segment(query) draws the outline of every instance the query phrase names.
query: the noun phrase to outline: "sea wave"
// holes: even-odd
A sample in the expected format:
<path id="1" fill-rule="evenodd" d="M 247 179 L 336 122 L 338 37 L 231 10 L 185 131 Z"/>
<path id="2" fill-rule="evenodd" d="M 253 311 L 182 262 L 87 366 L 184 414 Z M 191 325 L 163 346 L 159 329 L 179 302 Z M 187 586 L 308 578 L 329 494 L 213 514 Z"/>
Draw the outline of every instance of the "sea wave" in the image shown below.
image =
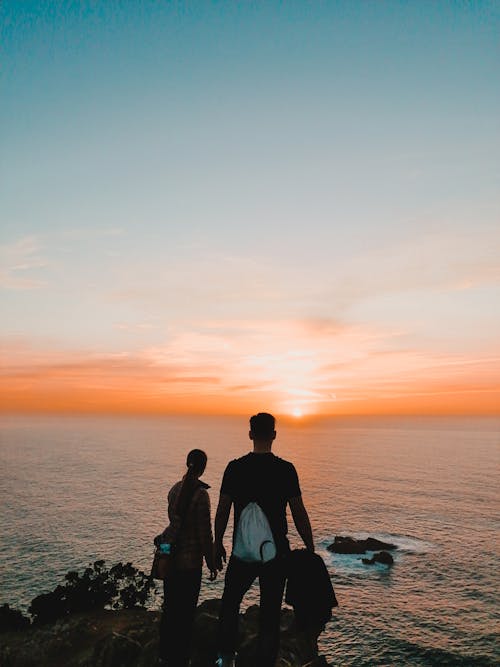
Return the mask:
<path id="1" fill-rule="evenodd" d="M 486 655 L 468 655 L 464 653 L 436 647 L 431 647 L 401 639 L 395 639 L 386 638 L 385 647 L 384 643 L 379 657 L 381 661 L 375 663 L 371 660 L 370 665 L 407 665 L 441 667 L 487 667 L 499 664 L 494 658 Z"/>

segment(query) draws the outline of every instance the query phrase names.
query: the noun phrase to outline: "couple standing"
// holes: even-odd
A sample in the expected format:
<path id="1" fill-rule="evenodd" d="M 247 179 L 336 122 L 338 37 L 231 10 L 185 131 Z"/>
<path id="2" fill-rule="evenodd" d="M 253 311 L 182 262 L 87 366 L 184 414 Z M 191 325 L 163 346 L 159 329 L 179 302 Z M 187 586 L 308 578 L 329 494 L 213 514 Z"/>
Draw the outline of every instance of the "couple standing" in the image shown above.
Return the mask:
<path id="1" fill-rule="evenodd" d="M 208 487 L 200 478 L 206 468 L 207 456 L 200 450 L 192 450 L 187 457 L 188 470 L 183 479 L 173 486 L 168 495 L 168 509 L 170 524 L 154 543 L 169 541 L 175 533 L 175 569 L 164 581 L 164 603 L 160 629 L 160 664 L 170 667 L 186 667 L 189 663 L 190 641 L 196 607 L 200 590 L 203 556 L 210 571 L 210 579 L 214 580 L 226 561 L 226 553 L 223 540 L 232 505 L 234 505 L 234 529 L 235 533 L 243 510 L 250 503 L 258 503 L 268 521 L 276 549 L 276 556 L 265 563 L 243 561 L 233 554 L 228 561 L 219 619 L 217 642 L 218 658 L 216 663 L 217 667 L 230 667 L 234 665 L 240 603 L 253 582 L 258 576 L 260 587 L 260 608 L 258 650 L 258 667 L 274 667 L 279 646 L 280 614 L 286 578 L 286 557 L 290 550 L 287 535 L 286 509 L 289 504 L 296 528 L 307 549 L 314 551 L 312 532 L 307 512 L 303 504 L 297 473 L 293 464 L 275 456 L 271 451 L 276 434 L 274 417 L 266 412 L 251 417 L 249 437 L 253 442 L 253 451 L 229 463 L 224 473 L 215 520 L 215 542 L 212 541 Z"/>

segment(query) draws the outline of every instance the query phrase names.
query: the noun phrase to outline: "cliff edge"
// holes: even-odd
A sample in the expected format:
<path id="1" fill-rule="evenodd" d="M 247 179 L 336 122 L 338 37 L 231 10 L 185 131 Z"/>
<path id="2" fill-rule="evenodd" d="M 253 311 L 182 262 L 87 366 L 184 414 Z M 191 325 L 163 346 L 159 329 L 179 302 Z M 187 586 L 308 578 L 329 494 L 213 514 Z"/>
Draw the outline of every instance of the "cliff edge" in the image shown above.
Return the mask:
<path id="1" fill-rule="evenodd" d="M 0 666 L 7 667 L 149 667 L 156 664 L 158 655 L 158 640 L 160 612 L 152 612 L 139 608 L 116 611 L 102 610 L 74 614 L 47 625 L 38 625 L 16 632 L 7 632 L 0 635 Z M 277 667 L 328 667 L 325 658 L 318 655 L 316 637 L 297 632 L 294 626 L 294 613 L 288 609 L 283 609 L 281 617 L 281 642 Z M 213 667 L 215 656 L 215 640 L 220 600 L 208 600 L 199 605 L 196 616 L 193 641 L 192 667 Z M 239 645 L 237 667 L 257 667 L 254 660 L 258 622 L 258 606 L 252 606 L 240 615 Z"/>

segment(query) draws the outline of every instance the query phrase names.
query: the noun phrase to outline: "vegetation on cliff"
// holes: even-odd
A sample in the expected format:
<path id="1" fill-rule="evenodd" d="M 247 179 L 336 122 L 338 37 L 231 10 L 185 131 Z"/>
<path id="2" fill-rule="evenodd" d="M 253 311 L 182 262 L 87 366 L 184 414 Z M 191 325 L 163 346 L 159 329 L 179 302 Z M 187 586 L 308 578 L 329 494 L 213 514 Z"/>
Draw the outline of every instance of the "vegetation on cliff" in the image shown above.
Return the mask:
<path id="1" fill-rule="evenodd" d="M 66 575 L 64 584 L 56 587 L 54 591 L 36 597 L 28 608 L 33 621 L 7 605 L 0 606 L 0 664 L 5 667 L 146 667 L 157 662 L 160 611 L 146 611 L 145 606 L 155 582 L 129 564 L 117 564 L 108 569 L 103 561 L 97 561 L 81 574 L 72 571 Z M 281 631 L 278 667 L 324 667 L 328 664 L 317 652 L 317 633 L 298 632 L 293 612 L 284 608 L 281 618 Z M 214 663 L 216 650 L 215 641 L 220 600 L 207 600 L 198 607 L 195 621 L 192 651 L 192 667 L 211 667 Z M 255 605 L 240 616 L 237 667 L 255 667 L 255 656 L 259 609 Z"/>

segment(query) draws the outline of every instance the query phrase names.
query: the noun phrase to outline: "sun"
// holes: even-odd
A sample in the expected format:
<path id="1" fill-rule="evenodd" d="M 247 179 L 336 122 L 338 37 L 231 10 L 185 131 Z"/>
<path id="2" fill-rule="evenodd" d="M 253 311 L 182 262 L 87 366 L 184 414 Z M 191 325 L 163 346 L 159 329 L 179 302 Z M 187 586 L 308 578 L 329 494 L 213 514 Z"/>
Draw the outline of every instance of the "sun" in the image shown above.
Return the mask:
<path id="1" fill-rule="evenodd" d="M 293 409 L 291 413 L 293 417 L 297 418 L 301 418 L 303 416 L 303 412 L 301 408 L 297 407 Z"/>

